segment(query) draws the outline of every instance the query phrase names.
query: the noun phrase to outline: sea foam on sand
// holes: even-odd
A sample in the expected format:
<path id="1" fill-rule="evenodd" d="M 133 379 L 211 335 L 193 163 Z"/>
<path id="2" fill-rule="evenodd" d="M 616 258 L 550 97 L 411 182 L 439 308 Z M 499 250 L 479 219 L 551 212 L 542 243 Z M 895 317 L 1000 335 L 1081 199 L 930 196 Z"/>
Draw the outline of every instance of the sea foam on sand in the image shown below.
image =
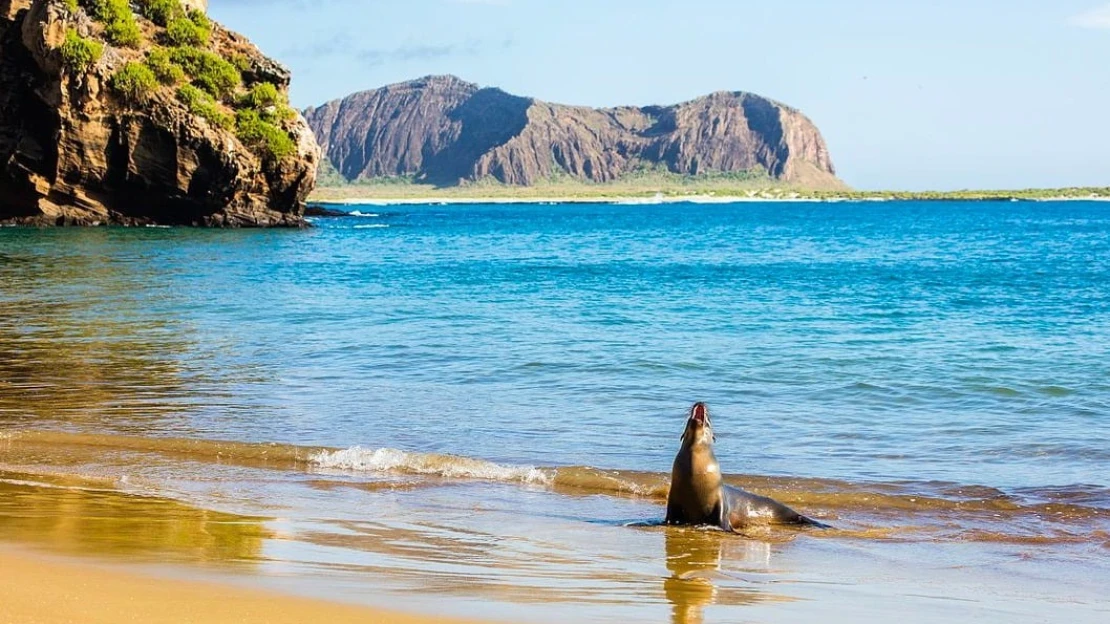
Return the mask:
<path id="1" fill-rule="evenodd" d="M 333 451 L 319 451 L 310 457 L 311 462 L 321 468 L 374 472 L 395 472 L 436 476 L 448 478 L 474 479 L 491 481 L 548 484 L 552 478 L 542 470 L 528 466 L 507 466 L 477 459 L 447 455 L 412 453 L 390 448 L 370 449 L 357 446 L 345 450 Z"/>

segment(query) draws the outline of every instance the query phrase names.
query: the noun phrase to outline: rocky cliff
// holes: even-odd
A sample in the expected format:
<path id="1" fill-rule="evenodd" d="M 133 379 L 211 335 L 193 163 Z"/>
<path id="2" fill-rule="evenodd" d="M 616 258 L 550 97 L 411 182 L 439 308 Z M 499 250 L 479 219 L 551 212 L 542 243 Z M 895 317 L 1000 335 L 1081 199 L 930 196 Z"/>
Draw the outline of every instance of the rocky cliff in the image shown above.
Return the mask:
<path id="1" fill-rule="evenodd" d="M 406 175 L 424 183 L 451 185 L 492 178 L 508 185 L 528 185 L 568 176 L 586 182 L 612 182 L 642 168 L 664 168 L 671 173 L 687 175 L 760 171 L 780 182 L 805 188 L 841 188 L 822 135 L 810 120 L 795 109 L 756 95 L 739 92 L 720 92 L 675 106 L 598 109 L 551 104 L 468 83 L 451 76 L 434 76 L 356 94 L 304 112 L 328 158 L 347 180 Z"/>
<path id="2" fill-rule="evenodd" d="M 290 72 L 266 57 L 246 39 L 206 19 L 206 0 L 189 0 L 179 3 L 149 0 L 0 0 L 0 222 L 36 225 L 171 224 L 238 227 L 303 225 L 305 199 L 314 186 L 320 151 L 304 119 L 286 103 Z"/>

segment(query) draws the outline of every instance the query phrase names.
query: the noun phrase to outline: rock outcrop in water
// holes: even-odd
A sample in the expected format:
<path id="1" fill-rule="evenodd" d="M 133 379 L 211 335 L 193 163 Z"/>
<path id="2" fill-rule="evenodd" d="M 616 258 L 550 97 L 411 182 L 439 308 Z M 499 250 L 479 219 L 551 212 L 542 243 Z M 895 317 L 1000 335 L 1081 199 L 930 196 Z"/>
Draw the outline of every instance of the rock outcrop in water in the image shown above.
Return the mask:
<path id="1" fill-rule="evenodd" d="M 491 178 L 509 185 L 528 185 L 568 177 L 585 182 L 613 182 L 633 172 L 656 169 L 684 175 L 718 173 L 763 172 L 775 181 L 806 188 L 841 188 L 823 138 L 812 122 L 795 109 L 760 96 L 739 92 L 721 92 L 673 106 L 598 109 L 551 104 L 468 83 L 451 76 L 434 76 L 356 94 L 304 112 L 328 158 L 347 180 L 411 175 L 417 181 L 448 186 Z"/>
<path id="2" fill-rule="evenodd" d="M 203 13 L 207 0 L 187 0 L 171 15 L 184 21 L 175 33 L 164 18 L 147 20 L 152 2 L 112 2 L 108 0 L 0 0 L 0 222 L 36 225 L 169 224 L 239 227 L 304 225 L 305 199 L 314 186 L 320 151 L 303 117 L 286 104 L 290 72 L 266 57 L 245 38 L 209 21 Z M 104 16 L 115 10 L 119 19 Z"/>

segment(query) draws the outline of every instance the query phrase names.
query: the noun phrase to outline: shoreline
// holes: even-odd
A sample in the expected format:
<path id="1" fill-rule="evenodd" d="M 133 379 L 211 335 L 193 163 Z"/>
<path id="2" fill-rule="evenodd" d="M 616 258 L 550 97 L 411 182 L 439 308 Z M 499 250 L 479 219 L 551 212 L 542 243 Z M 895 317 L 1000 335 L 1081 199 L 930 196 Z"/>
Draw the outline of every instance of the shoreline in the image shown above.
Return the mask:
<path id="1" fill-rule="evenodd" d="M 949 197 L 859 197 L 844 196 L 824 197 L 727 196 L 703 195 L 650 197 L 634 196 L 607 196 L 585 197 L 576 196 L 522 197 L 475 196 L 471 197 L 439 197 L 432 196 L 387 198 L 379 197 L 358 197 L 327 199 L 308 198 L 309 206 L 331 207 L 338 206 L 402 206 L 425 205 L 461 206 L 472 205 L 551 205 L 564 204 L 587 205 L 592 204 L 637 206 L 679 204 L 718 205 L 744 203 L 880 203 L 904 201 L 935 202 L 1046 203 L 1051 202 L 1110 202 L 1110 197 L 1097 195 L 1087 196 L 1054 196 L 1030 198 L 1017 196 Z"/>
<path id="2" fill-rule="evenodd" d="M 829 201 L 800 198 L 770 198 L 734 196 L 698 196 L 657 198 L 632 196 L 562 197 L 480 197 L 443 197 L 427 196 L 399 198 L 359 197 L 338 199 L 308 200 L 309 205 L 330 206 L 373 205 L 542 205 L 569 204 L 650 205 L 681 203 L 716 204 L 743 203 Z"/>
<path id="3" fill-rule="evenodd" d="M 0 569 L 9 571 L 0 585 L 0 621 L 13 623 L 64 624 L 79 622 L 86 624 L 114 624 L 127 621 L 139 621 L 149 624 L 173 624 L 197 622 L 208 624 L 241 624 L 245 623 L 292 624 L 318 620 L 339 624 L 361 624 L 371 622 L 402 624 L 479 624 L 478 620 L 414 614 L 303 597 L 281 592 L 250 588 L 227 582 L 175 578 L 171 575 L 150 574 L 148 568 L 81 558 L 46 555 L 22 546 L 0 542 Z"/>

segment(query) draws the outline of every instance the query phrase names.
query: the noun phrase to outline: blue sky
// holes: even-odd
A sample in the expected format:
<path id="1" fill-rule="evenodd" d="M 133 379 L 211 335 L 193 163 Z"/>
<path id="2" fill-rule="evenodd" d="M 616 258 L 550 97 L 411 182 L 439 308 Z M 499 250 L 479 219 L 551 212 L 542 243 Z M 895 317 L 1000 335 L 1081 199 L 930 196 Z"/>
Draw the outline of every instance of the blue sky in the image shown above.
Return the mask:
<path id="1" fill-rule="evenodd" d="M 1110 4 L 1105 0 L 761 0 L 211 0 L 210 15 L 243 34 L 294 71 L 292 102 L 301 108 L 363 90 L 426 75 L 450 73 L 480 84 L 560 103 L 601 106 L 675 103 L 717 90 L 748 90 L 798 107 L 815 121 L 824 134 L 841 177 L 856 188 L 939 189 L 1110 185 Z"/>

